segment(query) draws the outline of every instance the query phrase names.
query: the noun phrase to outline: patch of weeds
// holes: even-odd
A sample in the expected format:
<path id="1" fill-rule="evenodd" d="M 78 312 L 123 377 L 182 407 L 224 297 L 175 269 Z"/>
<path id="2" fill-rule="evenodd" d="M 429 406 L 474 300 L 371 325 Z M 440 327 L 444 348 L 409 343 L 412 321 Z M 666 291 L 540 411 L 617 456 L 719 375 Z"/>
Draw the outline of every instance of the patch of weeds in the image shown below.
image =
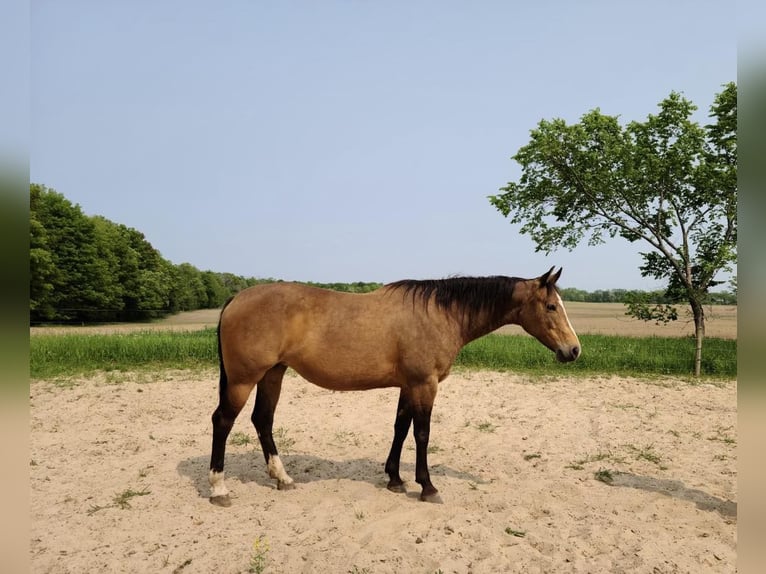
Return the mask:
<path id="1" fill-rule="evenodd" d="M 468 485 L 471 490 L 478 490 L 478 486 L 477 484 L 473 482 L 469 482 Z"/>
<path id="2" fill-rule="evenodd" d="M 477 423 L 476 427 L 479 431 L 491 433 L 496 431 L 497 426 L 490 422 L 488 422 Z"/>
<path id="3" fill-rule="evenodd" d="M 668 430 L 667 432 L 677 438 L 680 438 L 680 434 L 679 431 L 673 430 Z"/>
<path id="4" fill-rule="evenodd" d="M 261 574 L 265 570 L 267 563 L 267 555 L 269 551 L 269 544 L 267 539 L 261 534 L 253 543 L 253 549 L 249 564 L 248 572 L 254 574 Z"/>
<path id="5" fill-rule="evenodd" d="M 594 474 L 595 479 L 610 485 L 614 479 L 612 472 L 608 469 L 599 468 L 601 469 L 597 470 Z"/>
<path id="6" fill-rule="evenodd" d="M 360 569 L 355 565 L 353 565 L 351 569 L 348 572 L 348 574 L 371 574 L 371 570 L 368 568 L 364 568 Z"/>
<path id="7" fill-rule="evenodd" d="M 246 433 L 240 431 L 232 433 L 229 437 L 229 443 L 233 445 L 240 446 L 250 445 L 253 441 L 252 437 Z"/>
<path id="8" fill-rule="evenodd" d="M 654 451 L 654 445 L 647 445 L 643 448 L 639 448 L 634 445 L 626 445 L 628 449 L 629 449 L 635 454 L 636 460 L 645 460 L 653 463 L 659 465 L 661 461 L 661 457 Z"/>
<path id="9" fill-rule="evenodd" d="M 127 509 L 131 508 L 130 499 L 137 496 L 146 496 L 152 492 L 146 489 L 138 491 L 129 488 L 124 491 L 116 495 L 113 499 L 114 506 L 115 506 L 121 509 Z"/>
<path id="10" fill-rule="evenodd" d="M 717 427 L 715 436 L 708 437 L 708 440 L 713 441 L 717 441 L 722 442 L 726 444 L 736 444 L 736 440 L 726 433 L 734 428 L 732 425 L 727 427 Z"/>
<path id="11" fill-rule="evenodd" d="M 621 458 L 614 455 L 610 452 L 603 452 L 599 451 L 598 453 L 591 455 L 587 455 L 583 458 L 575 461 L 566 466 L 566 468 L 570 468 L 576 470 L 583 470 L 585 464 L 593 462 L 599 462 L 608 459 L 618 463 L 623 461 Z"/>
<path id="12" fill-rule="evenodd" d="M 355 432 L 349 431 L 337 431 L 334 438 L 337 442 L 343 444 L 352 444 L 355 446 L 359 446 L 360 442 L 358 437 Z"/>
<path id="13" fill-rule="evenodd" d="M 727 455 L 723 454 L 718 454 L 713 457 L 713 460 L 718 461 L 723 461 L 728 460 L 729 457 Z"/>
<path id="14" fill-rule="evenodd" d="M 634 409 L 638 409 L 642 408 L 638 405 L 637 405 L 629 403 L 613 403 L 611 406 L 618 409 L 623 410 Z"/>
<path id="15" fill-rule="evenodd" d="M 365 518 L 365 514 L 363 510 L 356 509 L 355 512 L 355 516 L 357 520 L 362 520 Z"/>
<path id="16" fill-rule="evenodd" d="M 541 454 L 537 453 L 531 453 L 523 456 L 524 460 L 528 461 L 541 458 Z"/>
<path id="17" fill-rule="evenodd" d="M 280 448 L 285 454 L 289 454 L 292 448 L 295 444 L 295 439 L 287 436 L 287 430 L 283 427 L 279 427 L 273 431 L 273 435 L 276 443 L 278 443 Z"/>
<path id="18" fill-rule="evenodd" d="M 427 449 L 428 454 L 433 453 L 437 453 L 443 450 L 437 445 L 429 445 Z"/>
<path id="19" fill-rule="evenodd" d="M 510 527 L 506 527 L 505 529 L 505 533 L 513 536 L 522 538 L 526 536 L 526 531 L 516 530 Z"/>

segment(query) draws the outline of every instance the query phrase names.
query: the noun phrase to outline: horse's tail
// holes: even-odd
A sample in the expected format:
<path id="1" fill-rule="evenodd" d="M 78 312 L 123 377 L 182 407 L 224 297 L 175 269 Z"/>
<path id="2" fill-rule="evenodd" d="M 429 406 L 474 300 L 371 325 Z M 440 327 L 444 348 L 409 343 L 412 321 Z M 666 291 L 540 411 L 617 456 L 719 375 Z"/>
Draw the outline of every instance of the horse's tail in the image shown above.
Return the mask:
<path id="1" fill-rule="evenodd" d="M 230 296 L 224 303 L 221 310 L 217 327 L 217 348 L 218 352 L 220 376 L 219 383 L 219 396 L 222 401 L 223 399 L 227 388 L 228 380 L 223 359 L 221 339 L 221 321 L 224 310 L 234 298 L 234 296 Z"/>

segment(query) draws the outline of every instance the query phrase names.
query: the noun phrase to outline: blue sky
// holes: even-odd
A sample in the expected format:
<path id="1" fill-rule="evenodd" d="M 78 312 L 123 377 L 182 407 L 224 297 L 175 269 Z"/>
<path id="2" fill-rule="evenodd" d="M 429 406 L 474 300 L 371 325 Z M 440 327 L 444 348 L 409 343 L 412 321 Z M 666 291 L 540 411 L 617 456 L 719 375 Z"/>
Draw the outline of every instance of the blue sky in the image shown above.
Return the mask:
<path id="1" fill-rule="evenodd" d="M 586 289 L 659 287 L 639 274 L 639 247 L 618 239 L 605 246 L 544 254 L 493 208 L 486 198 L 521 173 L 511 156 L 529 141 L 529 132 L 542 118 L 560 117 L 572 122 L 594 107 L 629 121 L 644 119 L 674 89 L 700 106 L 699 120 L 706 123 L 709 104 L 725 82 L 737 80 L 737 26 L 732 7 L 719 1 L 572 2 L 300 1 L 75 1 L 37 0 L 31 3 L 30 180 L 54 188 L 90 213 L 139 229 L 169 261 L 239 275 L 313 281 L 388 281 L 459 274 L 537 276 L 555 264 L 565 266 L 561 285 Z"/>

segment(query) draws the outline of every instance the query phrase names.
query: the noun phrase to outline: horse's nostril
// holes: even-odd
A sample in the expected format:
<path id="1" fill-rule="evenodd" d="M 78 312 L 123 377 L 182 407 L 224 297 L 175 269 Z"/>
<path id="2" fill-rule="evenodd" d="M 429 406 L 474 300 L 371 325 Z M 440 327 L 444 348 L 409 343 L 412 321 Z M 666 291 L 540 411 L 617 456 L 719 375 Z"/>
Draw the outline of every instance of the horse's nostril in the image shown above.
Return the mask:
<path id="1" fill-rule="evenodd" d="M 580 352 L 580 348 L 577 346 L 576 346 L 572 348 L 572 355 L 575 359 L 579 356 Z"/>

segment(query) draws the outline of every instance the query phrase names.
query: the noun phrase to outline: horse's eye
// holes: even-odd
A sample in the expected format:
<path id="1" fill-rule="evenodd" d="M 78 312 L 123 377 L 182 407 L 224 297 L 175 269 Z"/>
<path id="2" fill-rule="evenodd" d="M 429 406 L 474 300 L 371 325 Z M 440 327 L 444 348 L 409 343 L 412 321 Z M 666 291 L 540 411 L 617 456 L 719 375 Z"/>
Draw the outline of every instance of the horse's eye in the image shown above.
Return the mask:
<path id="1" fill-rule="evenodd" d="M 547 306 L 547 310 L 550 311 L 556 311 L 557 308 L 555 304 L 548 304 Z"/>

